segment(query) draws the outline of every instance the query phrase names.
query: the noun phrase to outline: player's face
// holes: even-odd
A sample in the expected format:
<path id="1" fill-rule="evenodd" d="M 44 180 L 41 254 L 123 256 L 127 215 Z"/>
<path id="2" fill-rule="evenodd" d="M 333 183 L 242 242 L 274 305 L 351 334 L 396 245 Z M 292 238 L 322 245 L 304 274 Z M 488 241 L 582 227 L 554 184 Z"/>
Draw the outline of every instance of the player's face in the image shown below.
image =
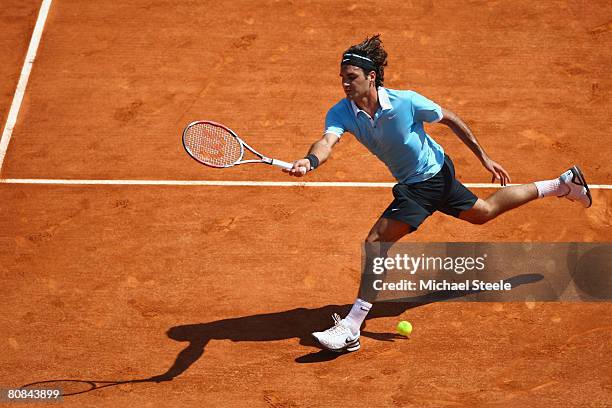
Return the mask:
<path id="1" fill-rule="evenodd" d="M 347 98 L 355 101 L 366 95 L 372 85 L 372 78 L 366 76 L 363 69 L 350 65 L 341 65 L 340 77 L 342 78 L 342 86 Z"/>

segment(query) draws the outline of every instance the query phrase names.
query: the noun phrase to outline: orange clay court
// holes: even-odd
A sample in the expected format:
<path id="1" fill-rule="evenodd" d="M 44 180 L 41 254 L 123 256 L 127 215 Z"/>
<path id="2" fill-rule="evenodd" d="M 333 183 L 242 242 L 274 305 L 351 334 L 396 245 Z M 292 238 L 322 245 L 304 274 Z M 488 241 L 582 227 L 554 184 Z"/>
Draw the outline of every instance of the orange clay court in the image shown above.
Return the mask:
<path id="1" fill-rule="evenodd" d="M 577 162 L 593 187 L 593 206 L 588 209 L 557 199 L 538 200 L 479 227 L 437 213 L 404 241 L 463 242 L 608 242 L 612 239 L 611 94 L 612 3 L 605 1 L 371 1 L 155 1 L 3 0 L 0 4 L 0 116 L 4 130 L 41 8 L 49 8 L 35 59 L 0 170 L 0 348 L 0 389 L 63 380 L 74 392 L 62 400 L 62 407 L 168 406 L 175 407 L 607 407 L 612 402 L 612 306 L 610 302 L 549 302 L 385 304 L 375 306 L 362 333 L 360 352 L 330 356 L 321 352 L 310 338 L 311 330 L 328 328 L 332 312 L 346 313 L 354 300 L 360 276 L 361 245 L 371 226 L 392 198 L 390 187 L 257 186 L 255 181 L 295 181 L 274 167 L 252 164 L 219 171 L 198 164 L 185 155 L 179 139 L 183 126 L 195 119 L 211 119 L 229 126 L 261 152 L 290 162 L 303 156 L 322 131 L 325 111 L 343 96 L 337 68 L 342 51 L 369 35 L 380 32 L 389 56 L 385 86 L 415 90 L 459 114 L 469 124 L 489 154 L 509 171 L 515 184 L 552 178 Z M 350 135 L 343 136 L 330 161 L 302 181 L 393 183 L 388 170 Z M 459 179 L 465 183 L 489 183 L 489 175 L 466 147 L 446 127 L 433 125 L 426 128 L 454 159 Z M 409 339 L 394 335 L 398 320 L 409 320 L 415 328 Z M 153 184 L 157 181 L 215 181 L 210 185 Z M 495 188 L 475 188 L 480 197 L 494 192 Z M 240 181 L 251 185 L 227 186 L 222 181 Z M 140 185 L 120 184 L 121 180 L 141 181 Z"/>

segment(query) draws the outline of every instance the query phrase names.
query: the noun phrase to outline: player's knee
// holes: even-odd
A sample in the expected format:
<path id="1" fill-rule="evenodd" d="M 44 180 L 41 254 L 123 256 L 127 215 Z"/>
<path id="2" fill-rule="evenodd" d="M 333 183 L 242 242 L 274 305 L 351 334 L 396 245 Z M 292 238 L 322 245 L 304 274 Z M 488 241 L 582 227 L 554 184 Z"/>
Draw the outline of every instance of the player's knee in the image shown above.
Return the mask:
<path id="1" fill-rule="evenodd" d="M 365 244 L 368 245 L 376 244 L 377 243 L 381 242 L 381 239 L 380 234 L 379 234 L 375 231 L 373 231 L 369 233 L 365 240 Z"/>
<path id="2" fill-rule="evenodd" d="M 463 218 L 473 224 L 480 225 L 485 224 L 495 218 L 496 214 L 496 209 L 492 204 L 485 201 L 479 201 L 478 206 L 473 208 L 469 211 L 469 215 Z"/>
<path id="3" fill-rule="evenodd" d="M 469 220 L 472 224 L 481 225 L 485 224 L 496 216 L 496 209 L 488 202 L 484 201 L 472 215 Z"/>

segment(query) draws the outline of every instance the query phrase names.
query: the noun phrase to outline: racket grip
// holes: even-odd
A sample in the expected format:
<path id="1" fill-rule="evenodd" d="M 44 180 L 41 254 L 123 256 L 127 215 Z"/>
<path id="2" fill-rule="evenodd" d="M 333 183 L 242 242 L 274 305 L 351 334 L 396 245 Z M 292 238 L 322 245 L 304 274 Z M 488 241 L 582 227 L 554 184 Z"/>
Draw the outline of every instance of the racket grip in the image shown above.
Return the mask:
<path id="1" fill-rule="evenodd" d="M 276 159 L 272 159 L 271 164 L 282 168 L 285 169 L 290 170 L 293 166 L 293 164 L 280 160 Z"/>

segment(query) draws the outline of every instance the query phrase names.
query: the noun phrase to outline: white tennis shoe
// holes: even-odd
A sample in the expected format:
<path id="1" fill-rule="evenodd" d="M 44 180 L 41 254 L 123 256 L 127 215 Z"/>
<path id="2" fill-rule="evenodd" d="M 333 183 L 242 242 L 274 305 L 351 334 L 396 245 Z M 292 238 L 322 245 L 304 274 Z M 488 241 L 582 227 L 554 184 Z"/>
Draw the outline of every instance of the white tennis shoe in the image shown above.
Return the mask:
<path id="1" fill-rule="evenodd" d="M 592 205 L 592 198 L 587 184 L 583 174 L 578 166 L 574 166 L 559 177 L 561 183 L 569 187 L 568 193 L 562 196 L 572 201 L 577 201 L 587 208 Z"/>
<path id="2" fill-rule="evenodd" d="M 338 314 L 333 314 L 334 326 L 322 332 L 313 332 L 312 334 L 324 348 L 338 353 L 346 351 L 351 352 L 359 350 L 360 346 L 360 334 L 359 330 L 356 335 L 351 332 L 350 328 L 346 326 Z"/>

